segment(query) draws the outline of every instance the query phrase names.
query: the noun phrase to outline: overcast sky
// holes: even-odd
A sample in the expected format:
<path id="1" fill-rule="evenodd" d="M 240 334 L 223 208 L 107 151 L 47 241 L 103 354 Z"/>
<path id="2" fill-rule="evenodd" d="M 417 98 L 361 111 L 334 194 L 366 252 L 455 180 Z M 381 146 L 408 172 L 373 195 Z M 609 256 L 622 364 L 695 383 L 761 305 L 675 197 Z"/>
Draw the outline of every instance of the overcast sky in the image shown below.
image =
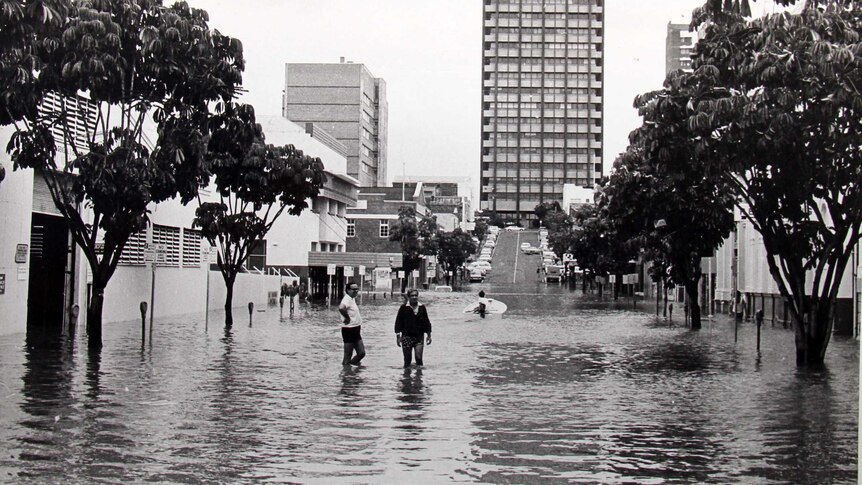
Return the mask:
<path id="1" fill-rule="evenodd" d="M 285 62 L 339 62 L 340 57 L 366 66 L 374 76 L 385 79 L 389 106 L 389 179 L 404 172 L 410 175 L 447 175 L 470 176 L 478 187 L 480 147 L 482 26 L 482 0 L 254 0 L 246 3 L 233 0 L 189 0 L 189 5 L 209 11 L 210 26 L 243 42 L 246 65 L 243 84 L 247 92 L 241 100 L 254 106 L 258 114 L 280 115 Z M 635 95 L 660 88 L 664 77 L 664 49 L 667 21 L 688 23 L 692 10 L 704 0 L 605 0 L 605 49 L 604 168 L 606 174 L 616 156 L 627 148 L 627 134 L 641 123 L 631 104 Z M 759 0 L 752 10 L 772 9 L 770 1 Z"/>

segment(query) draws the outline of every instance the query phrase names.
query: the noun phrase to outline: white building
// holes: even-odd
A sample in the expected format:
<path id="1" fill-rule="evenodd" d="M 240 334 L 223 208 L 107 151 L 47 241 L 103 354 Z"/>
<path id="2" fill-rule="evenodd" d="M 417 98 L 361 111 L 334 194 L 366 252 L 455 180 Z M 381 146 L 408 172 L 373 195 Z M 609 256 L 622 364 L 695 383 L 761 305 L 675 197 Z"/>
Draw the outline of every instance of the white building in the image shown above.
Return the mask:
<path id="1" fill-rule="evenodd" d="M 0 334 L 22 333 L 35 326 L 51 331 L 67 327 L 75 306 L 80 311 L 78 322 L 85 322 L 92 276 L 82 252 L 72 244 L 67 225 L 52 202 L 44 180 L 32 170 L 13 171 L 9 155 L 3 151 L 0 161 L 8 169 L 6 178 L 0 185 L 0 207 L 4 228 L 0 233 Z M 139 304 L 145 300 L 155 317 L 203 312 L 207 308 L 222 308 L 224 300 L 224 285 L 219 271 L 208 271 L 211 247 L 192 226 L 196 204 L 184 206 L 176 200 L 152 205 L 148 227 L 130 238 L 119 264 L 105 291 L 103 323 L 140 319 Z M 310 251 L 344 251 L 346 232 L 345 207 L 355 202 L 358 181 L 346 175 L 346 158 L 308 133 L 301 127 L 281 118 L 261 118 L 261 122 L 269 144 L 292 144 L 308 155 L 322 158 L 328 181 L 300 217 L 282 214 L 259 249 L 258 259 L 262 258 L 264 270 L 241 274 L 236 282 L 233 303 L 244 307 L 249 301 L 265 306 L 277 292 L 281 281 L 307 276 Z M 155 245 L 162 249 L 154 271 L 146 261 Z M 4 146 L 14 131 L 9 127 L 0 127 L 0 139 Z M 216 200 L 210 190 L 201 190 L 201 200 Z"/>

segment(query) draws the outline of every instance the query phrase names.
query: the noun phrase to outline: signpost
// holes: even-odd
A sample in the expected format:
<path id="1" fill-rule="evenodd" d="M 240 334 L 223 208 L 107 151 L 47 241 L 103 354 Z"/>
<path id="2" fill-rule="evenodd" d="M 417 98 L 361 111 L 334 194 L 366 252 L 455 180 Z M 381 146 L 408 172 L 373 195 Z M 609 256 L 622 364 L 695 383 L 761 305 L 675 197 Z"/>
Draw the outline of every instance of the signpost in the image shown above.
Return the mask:
<path id="1" fill-rule="evenodd" d="M 336 264 L 327 264 L 327 274 L 329 277 L 329 290 L 328 304 L 331 305 L 332 301 L 332 276 L 336 274 Z"/>
<path id="2" fill-rule="evenodd" d="M 145 262 L 151 264 L 151 284 L 150 315 L 150 343 L 152 343 L 153 321 L 155 310 L 154 300 L 156 276 L 156 265 L 160 263 L 162 264 L 166 262 L 166 255 L 167 249 L 164 245 L 154 244 L 147 244 L 144 251 L 144 256 Z"/>
<path id="3" fill-rule="evenodd" d="M 359 268 L 360 285 L 360 289 L 364 288 L 364 276 L 366 271 L 366 267 L 364 265 L 360 265 Z M 362 296 L 362 291 L 360 291 L 360 302 L 361 304 Z"/>

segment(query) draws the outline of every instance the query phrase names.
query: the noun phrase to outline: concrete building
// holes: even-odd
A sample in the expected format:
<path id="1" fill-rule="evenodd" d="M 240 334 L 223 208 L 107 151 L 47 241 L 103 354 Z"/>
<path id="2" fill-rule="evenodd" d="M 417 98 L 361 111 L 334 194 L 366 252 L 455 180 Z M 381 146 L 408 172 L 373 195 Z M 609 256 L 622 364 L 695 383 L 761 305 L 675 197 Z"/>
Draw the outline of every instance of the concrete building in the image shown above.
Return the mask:
<path id="1" fill-rule="evenodd" d="M 324 130 L 346 147 L 347 174 L 357 179 L 362 187 L 386 186 L 387 180 L 387 154 L 388 110 L 385 80 L 374 77 L 364 65 L 347 62 L 342 57 L 340 63 L 287 63 L 285 69 L 285 85 L 283 103 L 283 116 L 301 125 L 312 123 Z"/>
<path id="2" fill-rule="evenodd" d="M 691 54 L 697 39 L 697 33 L 689 31 L 689 24 L 676 24 L 668 21 L 667 27 L 665 65 L 665 74 L 678 69 L 682 69 L 691 72 Z"/>
<path id="3" fill-rule="evenodd" d="M 595 190 L 592 188 L 582 187 L 572 184 L 565 184 L 563 190 L 563 201 L 561 206 L 567 214 L 571 214 L 579 207 L 588 204 L 595 204 Z"/>
<path id="4" fill-rule="evenodd" d="M 369 285 L 373 285 L 378 291 L 392 288 L 387 280 L 400 278 L 397 272 L 403 266 L 400 242 L 389 240 L 390 231 L 398 221 L 399 210 L 403 207 L 414 208 L 418 219 L 432 215 L 426 204 L 421 184 L 411 192 L 404 191 L 402 187 L 381 187 L 360 189 L 356 206 L 347 208 L 347 248 L 349 252 L 365 254 L 372 266 L 368 266 L 373 272 Z M 418 275 L 400 275 L 409 279 L 412 284 L 427 283 L 436 266 L 433 257 L 425 259 L 426 263 L 419 271 Z"/>
<path id="5" fill-rule="evenodd" d="M 562 201 L 563 185 L 568 183 L 590 187 L 602 176 L 604 23 L 603 0 L 485 0 L 483 10 L 483 29 L 481 179 L 480 210 L 493 212 L 510 220 L 533 219 L 535 205 L 545 202 Z"/>
<path id="6" fill-rule="evenodd" d="M 78 322 L 85 321 L 92 277 L 82 252 L 72 243 L 66 223 L 54 205 L 42 176 L 31 170 L 11 171 L 0 185 L 0 209 L 3 215 L 4 229 L 0 234 L 0 270 L 0 334 L 22 333 L 28 330 L 58 331 L 67 328 L 75 307 L 80 311 Z M 221 275 L 211 267 L 212 248 L 192 226 L 196 204 L 185 206 L 176 201 L 150 205 L 150 222 L 144 230 L 132 236 L 106 289 L 102 320 L 106 323 L 140 318 L 139 303 L 145 300 L 155 317 L 197 313 L 223 306 L 225 291 Z M 358 181 L 346 174 L 346 158 L 308 134 L 304 128 L 282 119 L 268 119 L 260 119 L 269 143 L 294 145 L 309 155 L 322 158 L 328 179 L 320 194 L 309 202 L 310 207 L 299 216 L 281 215 L 248 265 L 250 271 L 240 274 L 235 285 L 234 304 L 244 307 L 250 300 L 259 306 L 270 304 L 281 283 L 302 279 L 313 273 L 314 255 L 322 251 L 344 251 L 346 235 L 346 206 L 355 204 Z M 201 190 L 202 201 L 216 200 L 217 196 L 211 188 Z M 12 128 L 0 126 L 0 139 L 4 144 L 12 134 Z M 10 156 L 3 151 L 0 162 L 11 168 Z M 63 156 L 63 145 L 59 143 L 58 162 Z M 92 222 L 92 215 L 84 212 L 85 222 Z M 86 102 L 80 101 L 81 110 L 86 110 Z M 151 141 L 156 134 L 148 130 Z"/>
<path id="7" fill-rule="evenodd" d="M 474 228 L 473 193 L 472 180 L 468 177 L 446 176 L 396 176 L 393 181 L 392 186 L 397 189 L 403 186 L 406 193 L 411 193 L 421 185 L 421 190 L 426 204 L 431 214 L 437 218 L 437 222 L 442 231 L 451 231 L 458 227 L 466 231 Z"/>

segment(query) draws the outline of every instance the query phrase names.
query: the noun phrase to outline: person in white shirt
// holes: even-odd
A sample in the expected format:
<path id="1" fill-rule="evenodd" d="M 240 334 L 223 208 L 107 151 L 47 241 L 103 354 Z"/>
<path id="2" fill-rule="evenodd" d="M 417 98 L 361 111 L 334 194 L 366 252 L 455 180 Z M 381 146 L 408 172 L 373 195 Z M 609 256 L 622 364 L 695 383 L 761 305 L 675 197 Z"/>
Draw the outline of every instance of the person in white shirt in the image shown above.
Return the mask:
<path id="1" fill-rule="evenodd" d="M 351 282 L 346 286 L 345 295 L 339 304 L 338 311 L 342 315 L 343 319 L 341 330 L 344 347 L 344 357 L 342 362 L 343 366 L 354 365 L 358 366 L 366 354 L 360 331 L 361 329 L 362 318 L 357 304 L 355 299 L 359 292 L 358 284 Z"/>

